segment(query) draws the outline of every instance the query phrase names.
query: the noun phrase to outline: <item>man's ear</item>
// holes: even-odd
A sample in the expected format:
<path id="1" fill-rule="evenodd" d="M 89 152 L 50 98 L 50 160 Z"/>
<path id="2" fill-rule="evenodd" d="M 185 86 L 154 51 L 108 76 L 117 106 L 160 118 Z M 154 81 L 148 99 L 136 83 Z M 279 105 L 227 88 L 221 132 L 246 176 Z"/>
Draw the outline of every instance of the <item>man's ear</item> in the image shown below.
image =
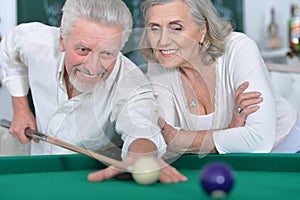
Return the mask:
<path id="1" fill-rule="evenodd" d="M 60 31 L 59 44 L 60 51 L 63 52 L 65 51 L 63 40 L 62 33 L 62 31 Z"/>

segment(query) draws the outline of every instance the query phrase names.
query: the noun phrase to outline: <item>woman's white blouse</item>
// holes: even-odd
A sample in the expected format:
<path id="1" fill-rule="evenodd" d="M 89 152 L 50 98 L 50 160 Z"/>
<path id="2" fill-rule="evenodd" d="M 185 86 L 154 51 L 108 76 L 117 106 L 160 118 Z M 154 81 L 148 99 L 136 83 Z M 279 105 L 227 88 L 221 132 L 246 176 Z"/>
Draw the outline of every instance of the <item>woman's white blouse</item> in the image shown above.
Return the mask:
<path id="1" fill-rule="evenodd" d="M 227 45 L 225 53 L 217 60 L 214 114 L 211 128 L 219 131 L 214 131 L 213 134 L 215 145 L 219 153 L 250 152 L 270 152 L 274 146 L 278 143 L 289 133 L 296 121 L 297 113 L 287 101 L 281 97 L 274 94 L 266 67 L 255 42 L 242 33 L 233 32 Z M 189 130 L 194 130 L 195 126 L 189 112 L 181 83 L 181 76 L 178 68 L 170 69 L 160 66 L 155 63 L 149 63 L 148 70 L 148 76 L 155 89 L 158 101 L 163 110 L 164 116 L 173 126 Z M 247 116 L 246 125 L 242 127 L 220 130 L 228 126 L 232 118 L 232 114 L 235 101 L 235 92 L 238 87 L 248 80 L 250 84 L 246 91 L 261 91 L 263 100 L 258 111 Z"/>

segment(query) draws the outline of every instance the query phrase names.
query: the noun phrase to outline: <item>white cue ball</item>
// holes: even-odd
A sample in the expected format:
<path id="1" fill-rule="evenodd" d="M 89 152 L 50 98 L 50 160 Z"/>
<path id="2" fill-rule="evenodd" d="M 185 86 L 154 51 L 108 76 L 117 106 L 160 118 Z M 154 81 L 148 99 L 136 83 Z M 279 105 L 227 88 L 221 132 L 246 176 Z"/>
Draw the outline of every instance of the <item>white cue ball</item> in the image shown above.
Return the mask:
<path id="1" fill-rule="evenodd" d="M 160 174 L 160 166 L 156 159 L 149 157 L 142 157 L 136 161 L 132 167 L 132 174 L 133 178 L 138 184 L 145 185 L 150 185 L 155 183 L 158 181 Z"/>

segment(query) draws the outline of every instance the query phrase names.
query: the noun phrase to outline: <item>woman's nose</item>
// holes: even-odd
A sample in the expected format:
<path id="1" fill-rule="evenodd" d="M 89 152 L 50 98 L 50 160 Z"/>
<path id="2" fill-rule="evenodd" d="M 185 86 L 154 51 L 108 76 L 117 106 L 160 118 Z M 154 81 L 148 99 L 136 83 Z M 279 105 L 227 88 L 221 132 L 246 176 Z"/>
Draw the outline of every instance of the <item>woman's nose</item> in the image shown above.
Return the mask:
<path id="1" fill-rule="evenodd" d="M 171 39 L 171 35 L 168 29 L 162 29 L 161 32 L 159 42 L 160 46 L 166 46 L 170 44 Z"/>

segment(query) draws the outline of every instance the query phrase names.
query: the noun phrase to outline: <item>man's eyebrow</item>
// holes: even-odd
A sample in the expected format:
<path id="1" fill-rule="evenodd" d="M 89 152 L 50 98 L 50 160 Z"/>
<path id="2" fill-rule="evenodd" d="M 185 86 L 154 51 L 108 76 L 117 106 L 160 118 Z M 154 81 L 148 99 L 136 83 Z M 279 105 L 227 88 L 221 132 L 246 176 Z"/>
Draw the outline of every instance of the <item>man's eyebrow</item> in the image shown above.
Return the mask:
<path id="1" fill-rule="evenodd" d="M 100 54 L 102 53 L 106 53 L 117 54 L 118 53 L 118 49 L 104 49 L 106 50 L 102 50 L 101 49 Z"/>
<path id="2" fill-rule="evenodd" d="M 81 42 L 79 42 L 79 45 L 86 48 L 91 49 L 89 46 Z"/>

